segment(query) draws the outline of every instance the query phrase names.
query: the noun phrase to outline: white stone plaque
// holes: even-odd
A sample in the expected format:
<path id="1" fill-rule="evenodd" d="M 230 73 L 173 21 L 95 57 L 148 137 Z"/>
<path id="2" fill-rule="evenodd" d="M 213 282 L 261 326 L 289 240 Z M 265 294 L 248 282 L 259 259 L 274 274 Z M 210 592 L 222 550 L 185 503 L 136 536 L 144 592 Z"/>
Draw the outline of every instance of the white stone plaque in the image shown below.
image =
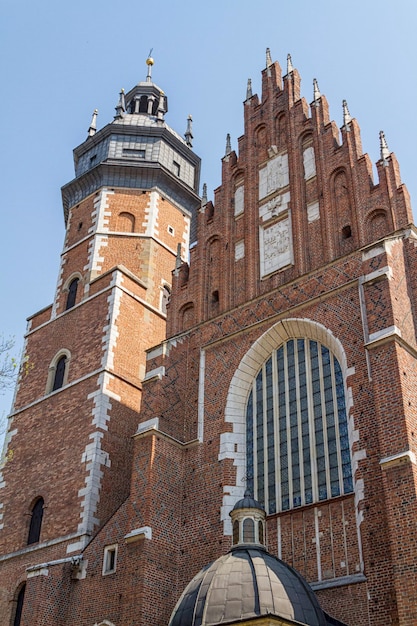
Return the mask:
<path id="1" fill-rule="evenodd" d="M 303 157 L 304 171 L 305 179 L 307 180 L 311 178 L 316 175 L 316 169 L 315 160 L 314 149 L 311 145 L 303 151 Z"/>
<path id="2" fill-rule="evenodd" d="M 287 191 L 275 197 L 259 207 L 259 215 L 262 221 L 264 222 L 276 216 L 285 211 L 289 208 L 290 197 L 290 193 L 291 192 Z"/>
<path id="3" fill-rule="evenodd" d="M 234 213 L 235 217 L 243 213 L 244 211 L 244 187 L 245 186 L 241 185 L 240 186 L 236 188 L 234 198 Z"/>
<path id="4" fill-rule="evenodd" d="M 245 252 L 244 245 L 244 241 L 242 240 L 235 244 L 235 261 L 237 261 L 243 258 L 244 258 Z"/>
<path id="5" fill-rule="evenodd" d="M 288 185 L 289 183 L 288 157 L 287 153 L 276 156 L 270 160 L 263 168 L 259 170 L 259 199 L 262 199 L 271 193 Z"/>
<path id="6" fill-rule="evenodd" d="M 262 277 L 280 269 L 292 263 L 293 257 L 291 228 L 290 214 L 289 216 L 266 228 L 260 228 L 260 254 L 261 276 Z"/>
<path id="7" fill-rule="evenodd" d="M 318 201 L 315 202 L 308 205 L 307 206 L 307 213 L 308 223 L 315 221 L 320 218 L 319 203 Z"/>

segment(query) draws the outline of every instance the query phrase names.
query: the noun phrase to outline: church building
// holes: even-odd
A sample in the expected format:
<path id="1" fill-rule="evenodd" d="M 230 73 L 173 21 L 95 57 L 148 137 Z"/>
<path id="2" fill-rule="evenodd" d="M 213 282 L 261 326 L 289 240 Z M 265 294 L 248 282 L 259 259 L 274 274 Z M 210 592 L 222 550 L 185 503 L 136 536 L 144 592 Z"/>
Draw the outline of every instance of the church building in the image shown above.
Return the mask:
<path id="1" fill-rule="evenodd" d="M 417 622 L 417 238 L 408 191 L 401 181 L 398 163 L 382 132 L 375 177 L 370 159 L 362 150 L 359 126 L 343 100 L 340 126 L 331 120 L 327 102 L 315 79 L 310 104 L 301 94 L 300 77 L 288 55 L 285 75 L 267 49 L 261 96 L 253 94 L 250 80 L 243 105 L 244 131 L 234 150 L 229 135 L 221 165 L 221 184 L 209 202 L 205 184 L 200 197 L 200 158 L 192 151 L 193 131 L 190 116 L 183 137 L 167 125 L 168 97 L 153 81 L 153 58 L 147 58 L 147 78 L 119 97 L 113 121 L 98 130 L 95 110 L 86 140 L 74 150 L 75 177 L 61 189 L 66 230 L 53 303 L 28 318 L 24 354 L 0 465 L 0 626 L 415 626 Z"/>

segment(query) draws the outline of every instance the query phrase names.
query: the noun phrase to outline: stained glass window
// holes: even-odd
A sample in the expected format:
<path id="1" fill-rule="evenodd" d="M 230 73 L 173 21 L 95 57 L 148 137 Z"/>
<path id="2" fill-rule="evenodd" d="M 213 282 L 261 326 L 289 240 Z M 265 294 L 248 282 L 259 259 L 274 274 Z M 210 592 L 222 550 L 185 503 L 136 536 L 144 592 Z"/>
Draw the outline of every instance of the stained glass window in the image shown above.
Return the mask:
<path id="1" fill-rule="evenodd" d="M 253 382 L 246 408 L 246 438 L 248 487 L 270 514 L 291 509 L 351 492 L 353 487 L 343 375 L 338 361 L 328 348 L 316 341 L 305 339 L 291 339 L 274 352 L 262 367 Z"/>

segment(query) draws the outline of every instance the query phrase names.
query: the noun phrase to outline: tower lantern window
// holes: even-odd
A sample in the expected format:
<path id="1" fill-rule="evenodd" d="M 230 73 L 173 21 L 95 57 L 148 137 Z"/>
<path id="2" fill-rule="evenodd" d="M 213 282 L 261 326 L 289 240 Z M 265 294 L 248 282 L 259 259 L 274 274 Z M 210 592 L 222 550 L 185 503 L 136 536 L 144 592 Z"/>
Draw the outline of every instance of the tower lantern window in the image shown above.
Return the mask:
<path id="1" fill-rule="evenodd" d="M 148 111 L 148 97 L 145 95 L 144 95 L 140 97 L 139 106 L 139 113 L 147 113 Z"/>

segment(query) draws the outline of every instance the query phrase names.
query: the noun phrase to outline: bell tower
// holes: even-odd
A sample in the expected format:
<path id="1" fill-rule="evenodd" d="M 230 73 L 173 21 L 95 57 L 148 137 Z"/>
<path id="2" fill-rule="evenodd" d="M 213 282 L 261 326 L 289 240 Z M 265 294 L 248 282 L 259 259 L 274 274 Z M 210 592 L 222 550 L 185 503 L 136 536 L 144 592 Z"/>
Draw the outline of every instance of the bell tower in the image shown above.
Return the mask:
<path id="1" fill-rule="evenodd" d="M 152 81 L 153 58 L 147 58 L 147 77 L 126 93 L 122 90 L 113 121 L 97 131 L 97 109 L 93 115 L 86 140 L 74 150 L 75 178 L 61 188 L 66 231 L 53 303 L 29 318 L 24 350 L 25 361 L 18 383 L 6 440 L 0 483 L 0 614 L 8 614 L 11 590 L 25 582 L 27 566 L 70 557 L 82 550 L 128 496 L 131 465 L 132 437 L 137 426 L 147 349 L 165 338 L 166 306 L 170 296 L 172 271 L 188 247 L 199 198 L 200 159 L 193 153 L 191 120 L 189 116 L 184 139 L 166 124 L 167 95 Z"/>

